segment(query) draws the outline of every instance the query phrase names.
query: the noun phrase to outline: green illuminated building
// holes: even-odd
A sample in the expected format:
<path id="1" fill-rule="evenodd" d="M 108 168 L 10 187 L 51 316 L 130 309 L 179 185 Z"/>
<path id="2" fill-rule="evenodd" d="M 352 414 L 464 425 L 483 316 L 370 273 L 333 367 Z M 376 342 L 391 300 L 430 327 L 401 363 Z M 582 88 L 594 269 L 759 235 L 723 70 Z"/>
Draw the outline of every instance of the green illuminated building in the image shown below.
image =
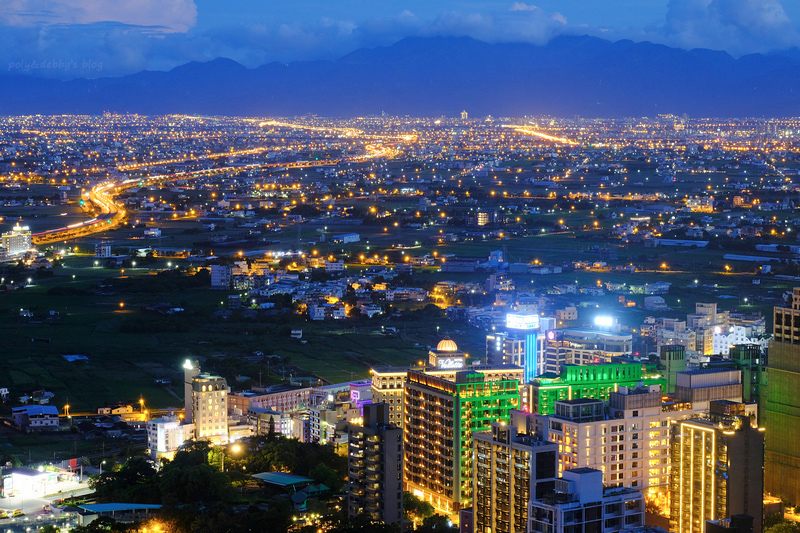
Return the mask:
<path id="1" fill-rule="evenodd" d="M 639 363 L 602 363 L 586 365 L 564 365 L 560 375 L 549 373 L 543 374 L 527 385 L 527 407 L 530 412 L 542 415 L 553 415 L 555 401 L 581 398 L 600 399 L 608 402 L 611 393 L 623 386 L 634 387 L 640 382 L 646 385 L 660 385 L 663 391 L 667 382 L 655 365 L 643 365 Z"/>
<path id="2" fill-rule="evenodd" d="M 765 490 L 769 494 L 787 499 L 793 505 L 800 503 L 800 424 L 800 288 L 794 287 L 791 308 L 774 307 L 774 315 L 773 338 L 768 349 L 766 398 L 762 399 L 765 431 Z"/>
<path id="3" fill-rule="evenodd" d="M 483 374 L 476 372 L 457 372 L 455 382 L 415 371 L 409 371 L 405 384 L 404 478 L 407 490 L 428 502 L 441 512 L 452 515 L 472 505 L 473 433 L 490 430 L 493 422 L 509 423 L 510 411 L 520 407 L 519 381 L 515 379 L 488 381 Z"/>

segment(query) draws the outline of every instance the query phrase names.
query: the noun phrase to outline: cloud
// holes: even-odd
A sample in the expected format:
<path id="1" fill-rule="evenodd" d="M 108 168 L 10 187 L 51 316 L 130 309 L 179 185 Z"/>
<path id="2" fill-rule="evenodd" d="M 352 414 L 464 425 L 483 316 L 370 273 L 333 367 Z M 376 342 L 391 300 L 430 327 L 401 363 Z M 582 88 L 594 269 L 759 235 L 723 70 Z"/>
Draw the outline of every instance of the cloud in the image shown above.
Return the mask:
<path id="1" fill-rule="evenodd" d="M 795 25 L 787 14 L 780 0 L 670 0 L 665 18 L 667 23 L 658 31 L 664 43 L 685 48 L 706 48 L 726 50 L 735 55 L 786 48 L 800 44 L 800 35 Z"/>
<path id="2" fill-rule="evenodd" d="M 197 8 L 193 0 L 10 0 L 6 0 L 0 6 L 0 24 L 15 27 L 38 27 L 52 25 L 83 25 L 101 22 L 114 22 L 134 26 L 148 27 L 160 32 L 185 32 L 197 22 Z"/>
<path id="3" fill-rule="evenodd" d="M 42 69 L 34 72 L 38 75 L 64 78 L 126 74 L 144 69 L 165 70 L 187 62 L 228 57 L 252 67 L 275 61 L 334 59 L 359 48 L 389 45 L 408 36 L 466 36 L 489 42 L 527 42 L 541 45 L 560 34 L 590 34 L 613 40 L 625 38 L 651 41 L 678 47 L 722 49 L 738 54 L 785 48 L 800 44 L 797 29 L 779 0 L 668 0 L 662 21 L 654 21 L 649 28 L 601 27 L 573 23 L 560 13 L 520 1 L 469 4 L 470 10 L 458 8 L 441 11 L 428 10 L 425 15 L 401 7 L 395 14 L 378 16 L 324 17 L 297 19 L 249 19 L 243 14 L 216 25 L 197 26 L 195 0 L 136 0 L 112 2 L 107 0 L 0 0 L 0 60 L 17 66 L 31 60 L 59 65 L 70 64 L 70 70 Z"/>

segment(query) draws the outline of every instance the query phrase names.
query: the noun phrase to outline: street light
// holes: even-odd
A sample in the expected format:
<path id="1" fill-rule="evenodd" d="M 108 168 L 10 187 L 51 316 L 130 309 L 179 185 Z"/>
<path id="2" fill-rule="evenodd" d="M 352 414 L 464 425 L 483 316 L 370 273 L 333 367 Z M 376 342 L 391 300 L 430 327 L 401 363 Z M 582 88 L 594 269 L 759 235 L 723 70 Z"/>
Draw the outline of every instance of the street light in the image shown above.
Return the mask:
<path id="1" fill-rule="evenodd" d="M 103 460 L 100 464 L 100 475 L 102 475 L 103 471 L 103 465 L 106 464 L 106 460 Z"/>

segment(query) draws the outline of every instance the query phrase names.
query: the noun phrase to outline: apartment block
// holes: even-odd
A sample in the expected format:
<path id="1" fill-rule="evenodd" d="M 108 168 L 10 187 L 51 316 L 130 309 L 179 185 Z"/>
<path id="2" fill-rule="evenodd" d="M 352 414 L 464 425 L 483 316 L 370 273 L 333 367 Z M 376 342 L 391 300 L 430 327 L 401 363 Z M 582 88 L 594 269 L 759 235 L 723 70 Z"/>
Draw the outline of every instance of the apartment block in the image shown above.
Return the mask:
<path id="1" fill-rule="evenodd" d="M 473 531 L 490 531 L 494 533 L 526 533 L 528 518 L 528 503 L 531 498 L 538 499 L 553 491 L 555 486 L 558 445 L 542 440 L 541 435 L 526 433 L 525 412 L 512 411 L 510 424 L 493 423 L 490 432 L 473 433 L 474 444 L 473 519 Z"/>
<path id="2" fill-rule="evenodd" d="M 348 424 L 348 516 L 353 517 L 363 513 L 369 514 L 373 519 L 382 521 L 387 524 L 401 524 L 403 519 L 402 438 L 403 430 L 388 421 L 388 405 L 379 403 L 364 405 L 363 424 Z"/>

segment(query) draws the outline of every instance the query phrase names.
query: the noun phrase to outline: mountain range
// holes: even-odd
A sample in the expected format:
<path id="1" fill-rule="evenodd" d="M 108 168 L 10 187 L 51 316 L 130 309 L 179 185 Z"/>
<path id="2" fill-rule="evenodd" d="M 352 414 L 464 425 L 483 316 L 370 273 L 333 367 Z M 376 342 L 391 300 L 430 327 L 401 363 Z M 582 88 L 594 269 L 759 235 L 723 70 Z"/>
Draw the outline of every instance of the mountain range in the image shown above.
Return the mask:
<path id="1" fill-rule="evenodd" d="M 590 36 L 559 36 L 544 45 L 521 43 L 487 43 L 464 37 L 406 38 L 390 46 L 358 50 L 332 61 L 307 61 L 269 64 L 250 69 L 230 59 L 220 58 L 204 63 L 192 62 L 164 72 L 144 71 L 125 76 L 63 81 L 16 74 L 0 75 L 0 114 L 98 114 L 104 112 L 151 114 L 186 114 L 260 116 L 291 116 L 311 113 L 323 116 L 354 116 L 378 114 L 421 116 L 456 116 L 464 109 L 472 116 L 575 115 L 590 117 L 649 116 L 666 113 L 704 117 L 800 116 L 800 49 L 734 58 L 725 52 L 697 49 L 688 51 L 645 42 L 619 41 L 613 42 Z"/>

